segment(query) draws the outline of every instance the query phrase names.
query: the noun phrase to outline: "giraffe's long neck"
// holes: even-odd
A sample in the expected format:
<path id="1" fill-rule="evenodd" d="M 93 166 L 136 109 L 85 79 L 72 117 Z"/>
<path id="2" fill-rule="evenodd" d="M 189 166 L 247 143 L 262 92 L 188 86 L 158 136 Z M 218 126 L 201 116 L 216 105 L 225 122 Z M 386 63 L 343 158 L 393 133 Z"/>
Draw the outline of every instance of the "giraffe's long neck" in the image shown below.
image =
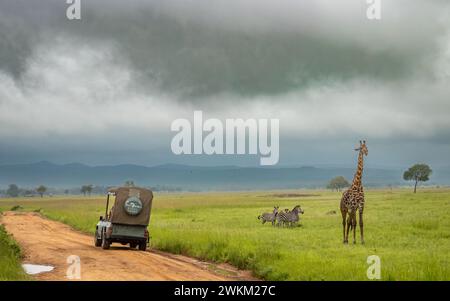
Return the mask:
<path id="1" fill-rule="evenodd" d="M 364 164 L 363 159 L 363 155 L 362 151 L 360 151 L 358 157 L 358 164 L 356 172 L 353 179 L 352 186 L 353 188 L 362 186 L 361 185 L 361 181 L 363 172 L 363 166 Z"/>

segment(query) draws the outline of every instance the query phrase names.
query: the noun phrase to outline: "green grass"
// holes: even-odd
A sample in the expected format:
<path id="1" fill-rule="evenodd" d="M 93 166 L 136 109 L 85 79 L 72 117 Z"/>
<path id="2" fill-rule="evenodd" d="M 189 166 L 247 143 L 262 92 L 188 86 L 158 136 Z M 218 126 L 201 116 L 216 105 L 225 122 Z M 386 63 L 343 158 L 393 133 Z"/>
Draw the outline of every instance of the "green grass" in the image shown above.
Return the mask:
<path id="1" fill-rule="evenodd" d="M 9 280 L 25 280 L 27 279 L 26 275 L 21 267 L 20 261 L 21 252 L 19 246 L 15 242 L 6 232 L 3 226 L 0 224 L 0 281 Z"/>
<path id="2" fill-rule="evenodd" d="M 327 191 L 289 191 L 291 197 L 283 197 L 283 192 L 190 193 L 178 194 L 155 193 L 155 197 L 150 227 L 153 248 L 217 262 L 227 262 L 240 268 L 252 270 L 257 277 L 273 280 L 366 280 L 367 260 L 368 255 L 378 255 L 381 259 L 381 280 L 450 280 L 450 189 L 428 189 L 414 194 L 407 190 L 366 190 L 365 230 L 366 245 L 359 245 L 359 228 L 357 233 L 358 244 L 342 245 L 341 219 L 339 211 L 340 194 Z M 6 199 L 0 200 L 0 210 L 8 210 L 19 204 L 27 211 L 39 210 L 48 217 L 68 224 L 83 231 L 92 233 L 99 216 L 104 214 L 104 197 L 54 197 L 52 198 Z M 291 208 L 298 203 L 305 211 L 300 228 L 275 228 L 267 224 L 262 226 L 256 218 L 260 213 L 271 210 L 275 204 L 285 208 Z M 338 214 L 326 214 L 334 209 Z M 305 194 L 296 197 L 295 193 Z"/>

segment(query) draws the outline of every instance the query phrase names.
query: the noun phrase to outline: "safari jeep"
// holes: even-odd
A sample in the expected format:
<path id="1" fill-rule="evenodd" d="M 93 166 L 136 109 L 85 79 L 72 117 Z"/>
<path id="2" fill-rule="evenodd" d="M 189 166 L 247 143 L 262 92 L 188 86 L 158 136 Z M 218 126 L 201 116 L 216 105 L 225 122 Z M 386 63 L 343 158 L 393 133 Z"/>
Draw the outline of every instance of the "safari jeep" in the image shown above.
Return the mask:
<path id="1" fill-rule="evenodd" d="M 139 250 L 145 251 L 149 240 L 149 234 L 147 229 L 150 219 L 153 195 L 151 190 L 135 187 L 120 187 L 108 190 L 106 205 L 105 216 L 101 216 L 97 224 L 94 236 L 94 243 L 96 247 L 101 247 L 108 250 L 113 242 L 121 243 L 123 245 L 130 244 L 131 248 L 139 247 Z M 115 202 L 108 213 L 110 203 Z"/>

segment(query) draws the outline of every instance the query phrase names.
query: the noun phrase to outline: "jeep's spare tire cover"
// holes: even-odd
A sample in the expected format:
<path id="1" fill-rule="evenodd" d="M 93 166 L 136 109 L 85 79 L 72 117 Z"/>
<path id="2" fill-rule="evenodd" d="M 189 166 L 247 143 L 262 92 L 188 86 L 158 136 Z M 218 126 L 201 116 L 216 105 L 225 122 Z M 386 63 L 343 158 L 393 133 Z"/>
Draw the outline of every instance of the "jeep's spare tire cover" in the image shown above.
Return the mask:
<path id="1" fill-rule="evenodd" d="M 124 208 L 126 212 L 127 213 L 132 216 L 138 215 L 142 210 L 143 206 L 141 201 L 138 197 L 134 196 L 131 196 L 126 200 L 124 204 Z"/>
<path id="2" fill-rule="evenodd" d="M 110 219 L 111 223 L 129 225 L 143 225 L 147 226 L 149 224 L 153 197 L 152 191 L 144 188 L 134 187 L 121 187 L 117 188 L 110 188 L 108 191 L 116 195 L 114 203 L 114 207 L 111 211 L 111 217 Z"/>

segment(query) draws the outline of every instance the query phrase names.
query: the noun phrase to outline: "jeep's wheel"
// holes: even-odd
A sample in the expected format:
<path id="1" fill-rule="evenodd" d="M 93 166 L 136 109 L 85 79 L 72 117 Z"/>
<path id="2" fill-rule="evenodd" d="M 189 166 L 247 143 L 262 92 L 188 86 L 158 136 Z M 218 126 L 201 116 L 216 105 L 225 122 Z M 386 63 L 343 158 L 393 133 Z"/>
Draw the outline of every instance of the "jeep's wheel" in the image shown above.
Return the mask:
<path id="1" fill-rule="evenodd" d="M 94 243 L 95 247 L 100 247 L 102 243 L 102 240 L 97 237 L 97 230 L 94 235 Z"/>
<path id="2" fill-rule="evenodd" d="M 106 236 L 104 232 L 102 236 L 102 241 L 101 245 L 102 249 L 106 249 L 105 250 L 110 248 L 110 244 L 111 244 L 107 238 L 106 237 Z"/>
<path id="3" fill-rule="evenodd" d="M 144 251 L 146 250 L 147 244 L 145 241 L 140 243 L 139 244 L 139 250 Z"/>
<path id="4" fill-rule="evenodd" d="M 130 248 L 134 249 L 138 246 L 137 245 L 136 243 L 130 243 Z"/>

